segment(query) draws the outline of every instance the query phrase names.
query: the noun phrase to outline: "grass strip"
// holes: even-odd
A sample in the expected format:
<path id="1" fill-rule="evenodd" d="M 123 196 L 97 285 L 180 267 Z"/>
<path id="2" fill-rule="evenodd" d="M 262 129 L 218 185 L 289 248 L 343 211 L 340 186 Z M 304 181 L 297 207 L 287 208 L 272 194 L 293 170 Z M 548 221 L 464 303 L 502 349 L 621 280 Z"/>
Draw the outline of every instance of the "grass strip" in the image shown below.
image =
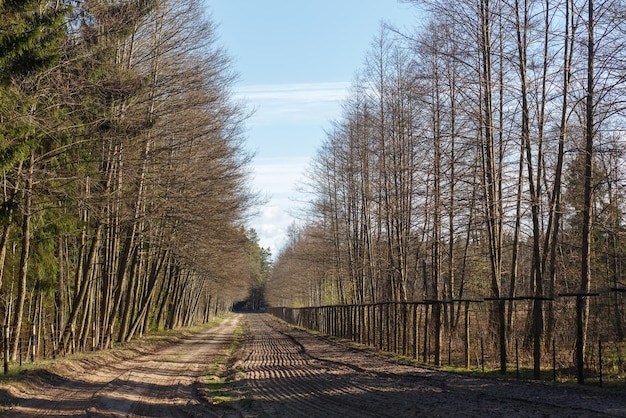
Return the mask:
<path id="1" fill-rule="evenodd" d="M 209 366 L 207 374 L 201 378 L 202 385 L 198 390 L 199 396 L 205 400 L 211 406 L 231 409 L 235 408 L 235 403 L 240 401 L 240 397 L 232 390 L 235 380 L 234 375 L 229 374 L 229 369 L 236 360 L 238 351 L 244 334 L 244 329 L 242 325 L 239 325 L 233 334 L 233 338 L 229 345 L 223 352 L 216 356 Z"/>

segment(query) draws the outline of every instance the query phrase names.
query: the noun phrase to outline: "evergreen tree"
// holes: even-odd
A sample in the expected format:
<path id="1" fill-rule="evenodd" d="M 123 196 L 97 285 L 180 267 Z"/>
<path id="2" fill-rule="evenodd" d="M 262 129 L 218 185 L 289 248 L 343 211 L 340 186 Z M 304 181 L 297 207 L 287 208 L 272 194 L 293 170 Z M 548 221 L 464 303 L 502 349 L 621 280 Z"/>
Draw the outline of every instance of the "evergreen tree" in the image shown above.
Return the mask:
<path id="1" fill-rule="evenodd" d="M 61 45 L 66 33 L 65 21 L 70 8 L 52 7 L 47 6 L 48 2 L 37 0 L 0 0 L 0 76 L 0 172 L 5 175 L 24 161 L 36 145 L 36 138 L 42 136 L 37 134 L 33 115 L 37 108 L 37 77 L 58 63 L 61 56 Z M 6 216 L 6 206 L 12 202 L 5 199 L 2 214 Z"/>
<path id="2" fill-rule="evenodd" d="M 4 226 L 0 244 L 0 280 L 2 277 L 7 243 L 12 223 L 11 216 L 22 196 L 22 230 L 20 263 L 17 284 L 17 298 L 13 312 L 12 325 L 14 329 L 11 340 L 12 356 L 16 356 L 26 297 L 27 264 L 30 244 L 30 220 L 32 205 L 32 196 L 34 153 L 40 142 L 49 136 L 47 117 L 52 116 L 44 102 L 49 100 L 44 83 L 40 83 L 40 77 L 57 64 L 62 54 L 61 46 L 66 34 L 65 22 L 69 9 L 65 7 L 52 7 L 49 2 L 36 0 L 0 0 L 0 96 L 0 170 L 7 186 L 3 197 L 1 214 Z"/>
<path id="3" fill-rule="evenodd" d="M 34 75 L 49 68 L 57 63 L 60 56 L 60 44 L 65 35 L 66 31 L 64 23 L 68 12 L 67 8 L 53 8 L 46 5 L 50 2 L 38 0 L 5 0 L 0 2 L 0 14 L 2 18 L 0 22 L 0 86 L 5 86 L 13 80 L 19 80 L 20 78 Z"/>

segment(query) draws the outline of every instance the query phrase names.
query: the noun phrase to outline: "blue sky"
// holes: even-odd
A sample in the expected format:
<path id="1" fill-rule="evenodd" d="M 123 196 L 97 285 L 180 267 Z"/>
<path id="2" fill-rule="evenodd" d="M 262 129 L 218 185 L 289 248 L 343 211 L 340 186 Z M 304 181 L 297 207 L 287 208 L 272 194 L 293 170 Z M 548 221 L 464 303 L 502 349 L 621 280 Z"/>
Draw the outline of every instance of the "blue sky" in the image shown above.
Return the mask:
<path id="1" fill-rule="evenodd" d="M 305 171 L 323 140 L 332 120 L 341 117 L 341 103 L 357 71 L 361 69 L 370 44 L 379 31 L 381 22 L 388 22 L 400 28 L 411 28 L 418 23 L 413 7 L 393 0 L 208 0 L 209 13 L 218 27 L 218 42 L 233 60 L 233 69 L 240 75 L 235 94 L 245 101 L 254 114 L 247 122 L 246 140 L 249 150 L 255 153 L 253 165 L 253 187 L 269 200 L 249 224 L 258 232 L 261 246 L 270 248 L 275 256 L 285 242 L 287 227 L 296 220 L 295 216 L 306 197 L 296 192 Z"/>

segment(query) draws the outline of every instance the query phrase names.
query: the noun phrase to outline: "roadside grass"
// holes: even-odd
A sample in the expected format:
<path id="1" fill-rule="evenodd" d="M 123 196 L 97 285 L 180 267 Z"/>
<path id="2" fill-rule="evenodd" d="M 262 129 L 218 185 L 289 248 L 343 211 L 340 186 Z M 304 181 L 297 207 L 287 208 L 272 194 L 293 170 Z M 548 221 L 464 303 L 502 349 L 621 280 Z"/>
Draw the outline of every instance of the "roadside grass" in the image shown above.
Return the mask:
<path id="1" fill-rule="evenodd" d="M 199 396 L 205 400 L 209 405 L 222 408 L 235 409 L 235 405 L 244 401 L 240 396 L 233 391 L 233 385 L 237 376 L 237 372 L 231 373 L 231 367 L 237 359 L 237 353 L 244 335 L 244 327 L 240 324 L 235 331 L 232 340 L 227 348 L 215 358 L 208 367 L 207 374 L 200 379 L 202 385 L 198 390 Z"/>
<path id="2" fill-rule="evenodd" d="M 149 348 L 174 341 L 185 336 L 197 333 L 203 330 L 212 328 L 217 326 L 231 314 L 212 318 L 209 322 L 202 324 L 185 328 L 152 330 L 140 336 L 135 336 L 131 341 L 122 343 L 116 342 L 112 342 L 112 348 L 106 349 L 97 349 L 93 351 L 87 350 L 61 356 L 55 358 L 38 359 L 34 362 L 24 361 L 21 366 L 18 362 L 11 361 L 9 364 L 9 372 L 6 374 L 0 374 L 0 388 L 3 382 L 9 382 L 22 379 L 33 371 L 46 370 L 53 368 L 60 363 L 79 361 L 104 356 L 111 354 L 118 356 L 124 356 L 142 352 Z"/>
<path id="3" fill-rule="evenodd" d="M 13 395 L 17 392 L 24 392 L 30 390 L 31 385 L 41 381 L 53 381 L 62 378 L 69 371 L 85 371 L 118 361 L 133 358 L 161 346 L 166 345 L 186 336 L 208 328 L 212 328 L 220 324 L 228 315 L 214 318 L 207 323 L 196 326 L 171 330 L 153 330 L 126 343 L 113 343 L 113 347 L 109 349 L 79 352 L 55 358 L 39 359 L 34 362 L 26 361 L 21 365 L 17 362 L 10 362 L 8 373 L 4 374 L 0 370 L 0 412 L 10 409 L 16 405 Z"/>

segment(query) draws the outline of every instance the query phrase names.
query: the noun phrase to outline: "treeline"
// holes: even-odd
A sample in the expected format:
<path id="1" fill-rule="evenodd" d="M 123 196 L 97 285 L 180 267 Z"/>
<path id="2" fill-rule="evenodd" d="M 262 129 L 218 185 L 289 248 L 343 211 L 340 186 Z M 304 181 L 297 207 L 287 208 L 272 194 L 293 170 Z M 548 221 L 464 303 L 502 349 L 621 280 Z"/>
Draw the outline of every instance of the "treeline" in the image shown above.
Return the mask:
<path id="1" fill-rule="evenodd" d="M 201 0 L 95 0 L 65 1 L 20 0 L 0 2 L 0 168 L 1 172 L 0 239 L 1 319 L 10 331 L 10 354 L 14 359 L 24 327 L 37 326 L 40 332 L 53 337 L 61 352 L 68 350 L 70 338 L 84 343 L 94 337 L 97 347 L 107 347 L 112 339 L 124 342 L 148 330 L 184 326 L 204 321 L 246 296 L 250 280 L 259 270 L 257 237 L 242 226 L 256 198 L 247 185 L 247 171 L 251 156 L 242 148 L 242 125 L 248 114 L 234 99 L 231 89 L 235 77 L 226 53 L 216 45 L 216 31 Z"/>
<path id="2" fill-rule="evenodd" d="M 335 121 L 313 163 L 308 188 L 313 197 L 304 226 L 294 226 L 290 241 L 277 259 L 267 291 L 268 299 L 274 306 L 311 306 L 416 301 L 441 301 L 432 304 L 430 318 L 436 353 L 441 351 L 441 329 L 458 326 L 460 313 L 452 301 L 491 298 L 489 328 L 506 365 L 506 337 L 515 325 L 515 299 L 533 300 L 532 308 L 519 326 L 526 327 L 537 373 L 542 353 L 555 333 L 577 332 L 576 352 L 582 356 L 589 317 L 600 315 L 618 340 L 624 338 L 623 301 L 618 290 L 611 293 L 613 302 L 607 310 L 591 311 L 589 303 L 591 293 L 623 288 L 626 245 L 624 224 L 625 126 L 626 17 L 624 1 L 411 0 L 422 20 L 413 34 L 382 26 L 347 99 L 341 116 Z M 554 307 L 553 298 L 567 293 L 577 305 L 578 319 L 565 318 Z"/>

